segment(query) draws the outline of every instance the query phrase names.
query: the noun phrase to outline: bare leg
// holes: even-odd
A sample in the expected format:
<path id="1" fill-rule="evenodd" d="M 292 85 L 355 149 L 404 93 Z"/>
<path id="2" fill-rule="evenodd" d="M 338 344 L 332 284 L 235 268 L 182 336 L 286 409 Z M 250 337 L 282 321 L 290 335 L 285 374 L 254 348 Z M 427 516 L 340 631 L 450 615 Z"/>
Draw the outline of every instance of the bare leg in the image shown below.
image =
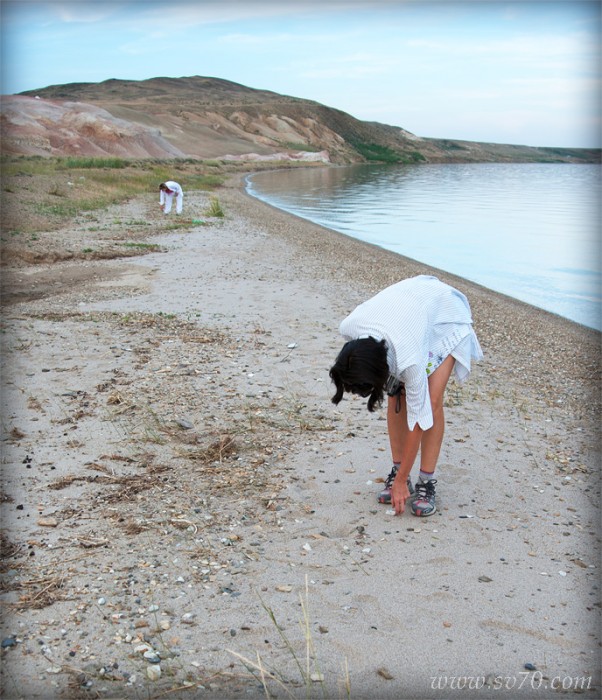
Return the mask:
<path id="1" fill-rule="evenodd" d="M 455 359 L 450 354 L 428 379 L 429 391 L 433 415 L 433 426 L 424 432 L 418 424 L 410 431 L 407 423 L 407 411 L 405 400 L 402 399 L 399 413 L 395 413 L 397 397 L 389 397 L 387 412 L 388 431 L 393 461 L 401 464 L 391 487 L 391 503 L 397 515 L 405 511 L 405 501 L 410 496 L 406 480 L 410 473 L 419 449 L 421 453 L 421 471 L 432 475 L 436 468 L 444 433 L 444 421 L 443 400 L 445 389 L 454 366 Z M 415 515 L 428 516 L 435 512 L 433 482 L 429 480 L 429 485 L 419 487 L 425 491 L 419 498 L 417 485 L 417 495 L 412 503 L 412 510 Z"/>
<path id="2" fill-rule="evenodd" d="M 402 459 L 403 446 L 409 432 L 407 421 L 407 412 L 405 399 L 402 395 L 400 403 L 400 411 L 396 414 L 397 397 L 389 397 L 387 409 L 387 426 L 392 458 L 393 463 L 400 463 Z"/>
<path id="3" fill-rule="evenodd" d="M 450 355 L 444 361 L 429 377 L 428 382 L 433 415 L 433 427 L 423 432 L 420 442 L 421 456 L 421 471 L 434 473 L 441 447 L 445 429 L 443 402 L 445 390 L 455 363 L 455 358 Z M 397 397 L 389 397 L 387 409 L 387 425 L 392 458 L 393 462 L 398 463 L 402 462 L 404 451 L 411 432 L 408 427 L 407 420 L 407 411 L 404 397 L 401 397 L 400 412 L 396 413 Z"/>
<path id="4" fill-rule="evenodd" d="M 423 433 L 421 444 L 421 471 L 428 473 L 434 473 L 440 452 L 444 434 L 445 424 L 443 403 L 445 390 L 455 363 L 455 358 L 450 354 L 428 379 L 430 397 L 433 415 L 433 426 Z"/>

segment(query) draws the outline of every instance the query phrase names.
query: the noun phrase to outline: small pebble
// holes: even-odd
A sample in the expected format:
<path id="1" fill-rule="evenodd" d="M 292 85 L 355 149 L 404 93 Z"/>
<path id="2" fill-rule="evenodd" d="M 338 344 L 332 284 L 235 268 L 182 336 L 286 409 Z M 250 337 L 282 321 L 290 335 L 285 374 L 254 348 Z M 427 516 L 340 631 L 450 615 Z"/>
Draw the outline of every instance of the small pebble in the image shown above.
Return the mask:
<path id="1" fill-rule="evenodd" d="M 57 527 L 59 523 L 57 518 L 50 516 L 46 517 L 40 517 L 37 522 L 38 526 L 51 527 Z"/>
<path id="2" fill-rule="evenodd" d="M 149 680 L 154 681 L 158 680 L 161 676 L 161 668 L 157 664 L 152 666 L 148 666 L 146 672 Z"/>

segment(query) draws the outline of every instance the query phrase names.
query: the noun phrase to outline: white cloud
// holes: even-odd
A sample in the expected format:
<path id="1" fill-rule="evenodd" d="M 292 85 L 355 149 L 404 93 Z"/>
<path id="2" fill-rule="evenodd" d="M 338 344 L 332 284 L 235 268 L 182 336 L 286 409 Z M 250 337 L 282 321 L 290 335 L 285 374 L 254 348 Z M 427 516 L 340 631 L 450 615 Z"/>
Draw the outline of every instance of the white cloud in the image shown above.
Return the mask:
<path id="1" fill-rule="evenodd" d="M 303 78 L 316 79 L 329 79 L 352 80 L 368 76 L 387 75 L 399 68 L 400 63 L 399 59 L 388 56 L 380 56 L 373 54 L 363 53 L 345 56 L 341 56 L 329 61 L 321 61 L 305 62 L 298 66 L 298 75 Z"/>
<path id="2" fill-rule="evenodd" d="M 414 39 L 406 42 L 408 48 L 423 49 L 435 56 L 443 55 L 468 57 L 472 59 L 476 57 L 492 57 L 497 59 L 504 57 L 513 62 L 529 59 L 544 61 L 552 59 L 567 59 L 580 55 L 584 56 L 597 52 L 597 46 L 590 34 L 574 33 L 565 35 L 552 34 L 535 36 L 531 34 L 513 37 L 501 40 L 492 40 L 487 42 L 455 39 L 446 41 L 438 40 Z"/>
<path id="3" fill-rule="evenodd" d="M 116 14 L 119 9 L 119 5 L 111 2 L 97 2 L 93 3 L 83 2 L 64 2 L 59 3 L 50 3 L 49 8 L 56 13 L 60 21 L 67 23 L 93 23 L 106 21 Z"/>
<path id="4" fill-rule="evenodd" d="M 235 1 L 205 0 L 201 2 L 190 2 L 156 3 L 148 4 L 142 12 L 136 13 L 136 21 L 140 27 L 145 27 L 158 25 L 175 29 L 180 28 L 189 28 L 220 24 L 234 24 L 248 20 L 264 20 L 271 18 L 291 16 L 306 11 L 303 5 L 273 2 L 251 2 Z"/>
<path id="5" fill-rule="evenodd" d="M 232 48 L 251 47 L 259 46 L 265 48 L 271 47 L 275 45 L 290 45 L 291 42 L 300 40 L 295 33 L 279 32 L 281 33 L 273 33 L 267 36 L 260 34 L 238 33 L 230 33 L 222 35 L 216 39 L 216 43 L 228 46 Z"/>

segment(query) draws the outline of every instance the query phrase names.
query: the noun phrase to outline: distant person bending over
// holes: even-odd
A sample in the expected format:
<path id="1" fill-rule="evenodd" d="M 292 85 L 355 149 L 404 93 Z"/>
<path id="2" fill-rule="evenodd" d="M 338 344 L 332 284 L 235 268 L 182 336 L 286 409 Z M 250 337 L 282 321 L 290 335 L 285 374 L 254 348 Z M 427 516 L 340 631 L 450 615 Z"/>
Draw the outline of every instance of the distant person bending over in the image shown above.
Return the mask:
<path id="1" fill-rule="evenodd" d="M 159 185 L 160 193 L 160 205 L 165 214 L 169 214 L 171 210 L 174 195 L 176 199 L 176 214 L 178 215 L 182 212 L 183 202 L 183 191 L 181 186 L 176 182 L 172 181 L 168 181 Z"/>
<path id="2" fill-rule="evenodd" d="M 347 340 L 330 371 L 330 376 L 337 390 L 331 401 L 338 405 L 346 392 L 369 398 L 367 404 L 369 412 L 382 405 L 385 391 L 388 395 L 387 423 L 393 466 L 378 499 L 380 503 L 391 503 L 397 515 L 405 511 L 405 503 L 412 493 L 411 508 L 415 516 L 428 516 L 436 512 L 435 493 L 435 472 L 444 434 L 444 392 L 453 369 L 460 383 L 470 375 L 471 359 L 480 360 L 483 355 L 472 325 L 471 311 L 466 295 L 432 276 L 420 275 L 392 285 L 358 307 L 340 323 L 340 334 Z M 420 473 L 414 490 L 409 476 L 420 448 Z"/>

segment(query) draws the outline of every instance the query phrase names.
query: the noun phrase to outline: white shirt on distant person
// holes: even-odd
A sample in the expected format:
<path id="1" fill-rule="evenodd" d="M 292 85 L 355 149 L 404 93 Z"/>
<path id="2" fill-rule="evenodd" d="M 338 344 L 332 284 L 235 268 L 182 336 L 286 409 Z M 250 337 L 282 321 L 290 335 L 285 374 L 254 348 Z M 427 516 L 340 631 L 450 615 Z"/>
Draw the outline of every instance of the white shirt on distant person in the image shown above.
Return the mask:
<path id="1" fill-rule="evenodd" d="M 181 186 L 175 181 L 166 181 L 164 184 L 172 191 L 170 193 L 160 189 L 160 204 L 165 206 L 163 210 L 165 214 L 170 213 L 174 196 L 176 199 L 176 214 L 180 214 L 182 212 L 183 202 L 183 191 Z"/>

